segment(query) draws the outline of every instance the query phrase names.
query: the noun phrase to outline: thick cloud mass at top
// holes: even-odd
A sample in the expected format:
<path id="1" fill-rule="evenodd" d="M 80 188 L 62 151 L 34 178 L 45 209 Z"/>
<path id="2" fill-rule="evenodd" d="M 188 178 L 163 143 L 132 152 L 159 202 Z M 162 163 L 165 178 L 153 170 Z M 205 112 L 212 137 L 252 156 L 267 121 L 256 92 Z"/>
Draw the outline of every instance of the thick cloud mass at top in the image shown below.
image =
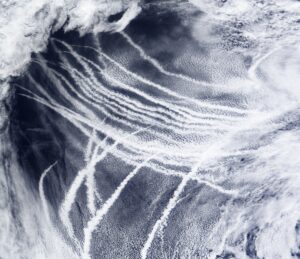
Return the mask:
<path id="1" fill-rule="evenodd" d="M 140 9 L 136 0 L 112 0 L 110 1 L 100 0 L 5 0 L 0 2 L 0 79 L 4 80 L 7 77 L 18 74 L 30 60 L 31 53 L 40 51 L 44 49 L 47 43 L 48 38 L 51 33 L 63 27 L 66 31 L 76 29 L 81 33 L 89 32 L 112 31 L 122 30 L 128 23 L 133 18 L 138 14 Z M 108 17 L 123 11 L 125 12 L 121 19 L 112 23 L 108 22 Z"/>
<path id="2" fill-rule="evenodd" d="M 191 3 L 207 14 L 200 22 L 195 33 L 196 37 L 203 39 L 204 33 L 207 37 L 208 33 L 214 34 L 214 37 L 219 34 L 220 25 L 223 29 L 224 40 L 227 48 L 238 47 L 247 48 L 252 47 L 255 53 L 259 55 L 271 48 L 286 46 L 299 41 L 300 31 L 299 27 L 300 15 L 300 2 L 295 0 L 271 0 L 267 1 L 255 0 L 230 0 L 226 1 L 216 0 L 190 0 Z"/>

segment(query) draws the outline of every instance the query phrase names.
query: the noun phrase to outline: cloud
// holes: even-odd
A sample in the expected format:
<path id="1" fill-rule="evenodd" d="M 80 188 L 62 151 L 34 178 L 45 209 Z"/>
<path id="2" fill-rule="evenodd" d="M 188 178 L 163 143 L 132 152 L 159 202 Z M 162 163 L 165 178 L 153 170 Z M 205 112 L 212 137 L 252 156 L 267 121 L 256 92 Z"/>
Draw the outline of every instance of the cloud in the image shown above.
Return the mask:
<path id="1" fill-rule="evenodd" d="M 114 0 L 110 1 L 100 0 L 8 0 L 0 2 L 0 80 L 4 80 L 10 76 L 18 75 L 30 61 L 31 53 L 42 51 L 46 47 L 49 36 L 55 31 L 63 27 L 65 31 L 73 30 L 77 30 L 82 34 L 89 32 L 114 31 L 119 31 L 124 29 L 128 24 L 140 11 L 138 0 Z M 125 12 L 121 19 L 112 23 L 108 22 L 108 17 L 121 12 Z"/>
<path id="2" fill-rule="evenodd" d="M 235 48 L 242 49 L 246 51 L 253 46 L 256 54 L 258 50 L 262 52 L 279 45 L 283 46 L 293 44 L 299 42 L 300 36 L 299 20 L 300 10 L 300 2 L 293 0 L 272 0 L 268 1 L 250 0 L 229 0 L 225 1 L 215 0 L 211 1 L 207 0 L 190 0 L 191 3 L 207 15 L 201 17 L 195 27 L 195 34 L 199 34 L 198 40 L 206 42 L 221 41 L 226 48 Z M 204 34 L 199 32 L 205 26 Z"/>

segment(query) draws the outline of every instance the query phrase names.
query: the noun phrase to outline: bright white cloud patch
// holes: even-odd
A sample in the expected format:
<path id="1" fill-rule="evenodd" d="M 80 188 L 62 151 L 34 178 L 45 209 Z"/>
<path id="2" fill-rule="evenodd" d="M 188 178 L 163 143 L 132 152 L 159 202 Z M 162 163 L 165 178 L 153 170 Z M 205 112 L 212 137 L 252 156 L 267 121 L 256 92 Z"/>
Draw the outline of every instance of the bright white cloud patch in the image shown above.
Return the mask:
<path id="1" fill-rule="evenodd" d="M 123 0 L 113 0 L 111 1 L 97 0 L 8 0 L 0 2 L 0 79 L 4 79 L 12 75 L 17 75 L 30 60 L 30 56 L 32 52 L 38 52 L 42 50 L 46 47 L 47 41 L 51 33 L 63 27 L 67 30 L 77 29 L 80 33 L 121 30 L 139 13 L 140 9 L 138 5 L 138 1 Z M 123 16 L 118 22 L 110 23 L 106 20 L 109 16 L 123 11 L 125 11 Z"/>

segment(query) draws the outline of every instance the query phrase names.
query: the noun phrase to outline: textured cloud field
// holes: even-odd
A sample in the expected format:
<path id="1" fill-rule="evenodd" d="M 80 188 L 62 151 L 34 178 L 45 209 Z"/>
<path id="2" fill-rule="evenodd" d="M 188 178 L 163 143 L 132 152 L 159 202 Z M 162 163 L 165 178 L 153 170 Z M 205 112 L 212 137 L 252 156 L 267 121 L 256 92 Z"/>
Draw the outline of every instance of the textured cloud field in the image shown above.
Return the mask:
<path id="1" fill-rule="evenodd" d="M 142 258 L 266 258 L 300 258 L 299 210 L 300 130 L 299 126 L 300 76 L 300 57 L 299 40 L 300 2 L 295 0 L 261 1 L 208 1 L 204 0 L 178 1 L 1 1 L 0 6 L 0 40 L 1 114 L 3 129 L 1 135 L 1 182 L 0 258 Z"/>

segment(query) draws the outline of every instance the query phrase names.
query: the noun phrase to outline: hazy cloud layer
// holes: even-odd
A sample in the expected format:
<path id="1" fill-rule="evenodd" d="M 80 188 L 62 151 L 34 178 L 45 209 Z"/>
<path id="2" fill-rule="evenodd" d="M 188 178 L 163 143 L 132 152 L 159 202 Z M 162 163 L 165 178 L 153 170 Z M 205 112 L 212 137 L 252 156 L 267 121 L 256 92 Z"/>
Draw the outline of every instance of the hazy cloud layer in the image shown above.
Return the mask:
<path id="1" fill-rule="evenodd" d="M 237 47 L 246 49 L 251 46 L 259 47 L 263 53 L 266 49 L 273 48 L 280 45 L 282 46 L 299 40 L 300 30 L 299 31 L 300 8 L 300 2 L 293 0 L 272 0 L 268 1 L 250 0 L 234 0 L 222 1 L 216 0 L 212 1 L 206 0 L 190 0 L 191 3 L 207 14 L 199 22 L 195 29 L 195 35 L 202 41 L 210 39 L 209 43 L 211 44 L 211 36 L 220 35 L 219 29 L 221 25 L 224 32 L 221 34 L 226 36 L 226 48 Z"/>

